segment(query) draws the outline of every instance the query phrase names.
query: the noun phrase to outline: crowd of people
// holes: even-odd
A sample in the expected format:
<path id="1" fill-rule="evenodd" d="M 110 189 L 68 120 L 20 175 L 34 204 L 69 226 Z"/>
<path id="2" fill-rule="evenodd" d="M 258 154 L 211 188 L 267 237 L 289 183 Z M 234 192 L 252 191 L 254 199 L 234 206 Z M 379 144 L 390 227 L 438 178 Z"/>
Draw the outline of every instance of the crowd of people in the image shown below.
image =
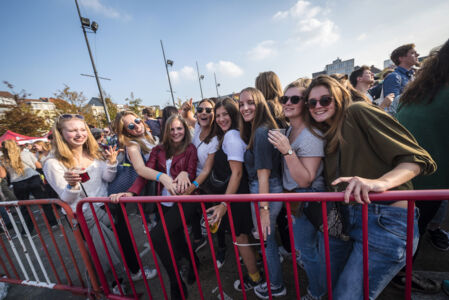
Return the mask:
<path id="1" fill-rule="evenodd" d="M 449 72 L 449 40 L 418 67 L 418 55 L 413 44 L 399 46 L 390 56 L 397 68 L 384 74 L 383 81 L 375 84 L 374 76 L 369 67 L 363 66 L 348 76 L 343 74 L 321 75 L 314 79 L 300 78 L 283 87 L 275 72 L 262 72 L 255 80 L 255 86 L 242 89 L 238 98 L 202 99 L 196 106 L 189 100 L 179 109 L 169 106 L 163 109 L 162 118 L 157 119 L 149 108 L 142 111 L 143 118 L 131 111 L 119 112 L 110 128 L 90 129 L 81 114 L 64 114 L 58 117 L 52 130 L 52 144 L 40 142 L 22 150 L 14 141 L 3 141 L 0 162 L 0 177 L 5 178 L 7 173 L 15 195 L 19 199 L 58 197 L 74 208 L 83 197 L 110 197 L 112 203 L 118 203 L 122 197 L 145 195 L 256 194 L 344 191 L 344 202 L 328 204 L 331 267 L 333 296 L 337 299 L 363 299 L 362 273 L 362 204 L 368 204 L 369 270 L 369 297 L 374 300 L 390 282 L 403 289 L 407 224 L 407 200 L 371 203 L 369 193 L 393 190 L 428 189 L 449 189 L 448 161 L 445 152 L 449 146 L 444 128 L 448 128 Z M 239 254 L 246 269 L 242 283 L 239 278 L 233 283 L 236 290 L 253 290 L 258 298 L 280 297 L 287 294 L 279 247 L 289 249 L 283 202 L 261 202 L 258 211 L 249 202 L 217 203 L 207 206 L 208 223 L 218 226 L 216 256 L 218 269 L 224 265 L 227 251 L 226 236 L 230 226 L 227 215 L 230 205 Z M 308 288 L 301 299 L 324 299 L 327 293 L 326 270 L 320 205 L 314 202 L 292 204 L 294 242 L 300 264 L 308 276 Z M 181 287 L 185 296 L 195 279 L 178 206 L 171 202 L 162 202 L 162 211 L 176 260 L 184 263 L 182 287 L 178 286 L 174 265 L 171 259 L 159 211 L 149 204 L 145 209 L 145 216 L 152 225 L 148 229 L 156 252 L 169 277 L 171 299 L 181 299 Z M 419 237 L 428 232 L 433 245 L 441 251 L 449 251 L 449 236 L 440 226 L 445 217 L 447 201 L 416 201 L 413 251 L 419 251 Z M 145 265 L 145 275 L 140 271 L 122 212 L 111 203 L 116 228 L 133 280 L 156 277 L 156 270 Z M 195 253 L 208 243 L 201 230 L 202 215 L 199 203 L 182 203 L 185 217 L 192 228 L 192 243 Z M 121 260 L 106 211 L 97 203 L 95 209 L 113 263 L 118 266 Z M 256 263 L 259 255 L 251 243 L 253 237 L 266 240 L 266 256 L 270 286 Z M 414 290 L 431 293 L 440 290 L 440 283 L 413 273 L 412 280 Z M 85 205 L 84 215 L 95 244 L 101 241 L 92 212 Z M 23 212 L 29 231 L 34 230 L 26 208 Z M 124 288 L 121 281 L 112 283 L 116 294 Z M 99 255 L 104 270 L 109 268 L 106 255 Z M 44 210 L 51 224 L 55 222 L 53 213 L 48 208 Z M 443 288 L 449 292 L 449 281 L 443 281 Z M 2 191 L 9 189 L 2 178 Z M 263 232 L 257 231 L 259 220 Z"/>

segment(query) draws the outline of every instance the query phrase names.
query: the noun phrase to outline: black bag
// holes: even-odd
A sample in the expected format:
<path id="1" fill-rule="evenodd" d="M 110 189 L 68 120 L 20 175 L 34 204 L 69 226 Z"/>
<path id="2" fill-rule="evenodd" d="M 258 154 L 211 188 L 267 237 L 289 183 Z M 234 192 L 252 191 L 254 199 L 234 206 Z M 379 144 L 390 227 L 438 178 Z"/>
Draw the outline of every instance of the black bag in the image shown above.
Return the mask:
<path id="1" fill-rule="evenodd" d="M 226 191 L 227 186 L 230 179 L 230 176 L 227 177 L 223 179 L 223 180 L 218 177 L 214 169 L 212 169 L 209 175 L 203 183 L 201 184 L 200 189 L 207 194 L 224 194 Z"/>
<path id="2" fill-rule="evenodd" d="M 124 156 L 124 161 L 117 166 L 117 173 L 115 179 L 109 183 L 108 188 L 108 195 L 114 194 L 122 192 L 126 192 L 132 185 L 138 177 L 138 175 L 128 158 L 126 149 L 125 147 Z M 142 158 L 145 164 L 146 161 L 144 157 L 142 154 Z"/>

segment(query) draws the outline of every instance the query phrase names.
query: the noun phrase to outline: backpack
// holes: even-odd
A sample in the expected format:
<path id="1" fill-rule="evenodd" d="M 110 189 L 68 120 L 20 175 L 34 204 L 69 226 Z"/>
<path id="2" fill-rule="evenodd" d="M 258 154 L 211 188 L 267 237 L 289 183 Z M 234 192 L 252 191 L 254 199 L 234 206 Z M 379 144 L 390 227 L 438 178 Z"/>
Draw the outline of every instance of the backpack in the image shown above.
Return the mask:
<path id="1" fill-rule="evenodd" d="M 117 169 L 117 173 L 115 179 L 109 183 L 108 188 L 108 195 L 114 194 L 122 192 L 126 192 L 132 185 L 138 177 L 138 175 L 128 158 L 127 152 L 125 147 L 124 158 L 122 163 L 118 164 Z M 141 151 L 142 158 L 145 164 L 146 162 L 145 158 Z"/>

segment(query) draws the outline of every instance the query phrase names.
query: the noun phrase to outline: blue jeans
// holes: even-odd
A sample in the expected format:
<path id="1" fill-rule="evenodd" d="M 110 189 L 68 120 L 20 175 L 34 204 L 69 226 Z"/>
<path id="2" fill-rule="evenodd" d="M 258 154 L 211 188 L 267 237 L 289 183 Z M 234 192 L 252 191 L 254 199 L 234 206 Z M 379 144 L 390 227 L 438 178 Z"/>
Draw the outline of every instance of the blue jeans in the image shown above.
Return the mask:
<path id="1" fill-rule="evenodd" d="M 402 208 L 376 204 L 370 204 L 368 207 L 368 231 L 369 253 L 369 295 L 370 299 L 375 299 L 382 291 L 395 275 L 405 266 L 406 252 L 407 210 Z M 351 249 L 349 256 L 344 265 L 343 269 L 337 278 L 333 277 L 336 282 L 333 293 L 335 299 L 363 299 L 363 257 L 362 234 L 362 206 L 358 205 L 351 205 L 345 208 L 348 210 L 348 233 L 351 238 L 350 245 L 346 245 Z M 419 239 L 418 222 L 418 211 L 415 207 L 413 250 L 415 253 Z"/>
<path id="2" fill-rule="evenodd" d="M 271 284 L 279 286 L 283 284 L 282 270 L 279 256 L 278 245 L 276 239 L 276 233 L 275 229 L 276 223 L 276 219 L 282 207 L 283 202 L 269 202 L 270 213 L 270 230 L 271 234 L 267 238 L 267 242 L 266 253 L 270 282 Z M 282 193 L 283 189 L 281 179 L 279 178 L 269 178 L 269 193 Z M 250 192 L 254 194 L 259 193 L 259 185 L 257 180 L 250 182 Z M 254 226 L 257 230 L 257 221 L 255 215 L 254 205 L 251 205 L 253 221 Z"/>

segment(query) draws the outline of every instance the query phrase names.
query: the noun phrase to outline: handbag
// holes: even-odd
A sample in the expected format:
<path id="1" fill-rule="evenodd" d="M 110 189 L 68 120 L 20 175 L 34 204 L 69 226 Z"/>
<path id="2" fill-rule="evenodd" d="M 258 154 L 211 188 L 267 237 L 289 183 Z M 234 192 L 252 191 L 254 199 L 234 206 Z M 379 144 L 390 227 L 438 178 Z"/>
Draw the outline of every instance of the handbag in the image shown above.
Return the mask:
<path id="1" fill-rule="evenodd" d="M 227 186 L 230 179 L 230 175 L 228 176 L 224 179 L 223 180 L 219 179 L 214 169 L 209 173 L 209 175 L 199 188 L 207 194 L 224 194 L 226 191 Z"/>
<path id="2" fill-rule="evenodd" d="M 138 175 L 128 158 L 127 152 L 125 147 L 124 156 L 124 161 L 117 166 L 117 171 L 116 176 L 113 181 L 109 183 L 108 188 L 108 195 L 122 192 L 126 192 L 132 185 L 135 181 L 137 179 Z M 142 153 L 141 153 L 144 164 L 146 161 Z"/>

